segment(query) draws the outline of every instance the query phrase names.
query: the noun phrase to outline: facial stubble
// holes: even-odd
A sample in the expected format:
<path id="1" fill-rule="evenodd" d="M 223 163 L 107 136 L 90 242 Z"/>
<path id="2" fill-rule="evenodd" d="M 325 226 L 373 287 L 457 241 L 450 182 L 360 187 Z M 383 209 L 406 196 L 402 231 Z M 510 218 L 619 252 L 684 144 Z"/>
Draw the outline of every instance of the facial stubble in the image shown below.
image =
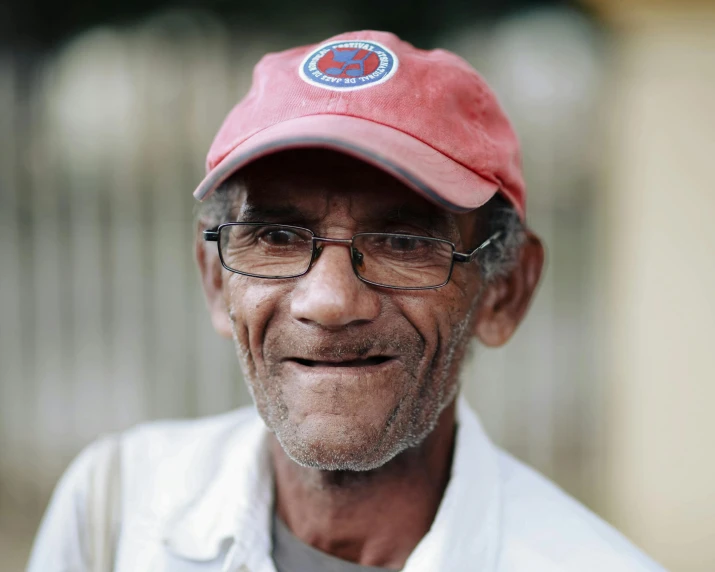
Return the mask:
<path id="1" fill-rule="evenodd" d="M 424 355 L 428 345 L 416 329 L 406 332 L 397 328 L 390 331 L 381 331 L 378 339 L 372 331 L 370 335 L 335 336 L 329 344 L 307 345 L 299 335 L 292 338 L 281 333 L 275 339 L 282 340 L 279 345 L 272 345 L 271 333 L 267 332 L 264 340 L 262 360 L 267 366 L 259 369 L 251 351 L 248 335 L 241 336 L 234 314 L 230 312 L 234 342 L 243 374 L 258 411 L 268 428 L 275 436 L 285 453 L 299 465 L 327 471 L 368 471 L 381 467 L 405 450 L 420 446 L 437 425 L 441 412 L 455 400 L 459 388 L 458 373 L 470 340 L 477 304 L 476 298 L 463 318 L 449 327 L 447 336 L 438 336 L 431 355 Z M 283 396 L 284 378 L 279 360 L 272 356 L 299 355 L 319 355 L 323 360 L 367 354 L 382 354 L 399 355 L 402 365 L 403 393 L 379 429 L 370 432 L 366 439 L 352 439 L 347 435 L 347 450 L 326 451 L 320 442 L 308 442 L 301 439 L 299 429 L 291 422 L 290 411 Z"/>

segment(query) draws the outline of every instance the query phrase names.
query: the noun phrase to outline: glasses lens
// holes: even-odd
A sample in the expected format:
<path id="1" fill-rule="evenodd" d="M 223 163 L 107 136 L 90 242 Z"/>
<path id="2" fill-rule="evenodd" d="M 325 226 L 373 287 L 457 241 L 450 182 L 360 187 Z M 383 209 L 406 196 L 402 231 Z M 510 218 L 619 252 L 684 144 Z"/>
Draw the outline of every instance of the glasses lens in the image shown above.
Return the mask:
<path id="1" fill-rule="evenodd" d="M 379 285 L 407 288 L 425 288 L 439 286 L 447 281 L 451 269 L 453 248 L 451 243 L 425 237 L 399 234 L 367 233 L 355 235 L 353 245 L 353 258 L 356 270 L 361 277 Z"/>
<path id="2" fill-rule="evenodd" d="M 291 277 L 302 274 L 309 268 L 312 254 L 312 234 L 305 229 L 283 225 L 269 225 L 246 223 L 238 223 L 222 227 L 220 231 L 220 246 L 222 258 L 225 265 L 235 271 L 260 277 L 271 278 Z"/>

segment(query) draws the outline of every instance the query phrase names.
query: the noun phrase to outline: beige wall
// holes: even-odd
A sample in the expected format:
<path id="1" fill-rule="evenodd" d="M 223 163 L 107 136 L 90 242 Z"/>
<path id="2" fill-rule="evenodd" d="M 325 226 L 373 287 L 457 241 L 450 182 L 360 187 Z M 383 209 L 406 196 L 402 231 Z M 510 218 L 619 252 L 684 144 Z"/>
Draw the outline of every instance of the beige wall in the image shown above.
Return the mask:
<path id="1" fill-rule="evenodd" d="M 605 369 L 608 386 L 606 458 L 607 474 L 606 514 L 621 529 L 672 571 L 705 572 L 715 571 L 715 6 L 689 8 L 673 2 L 671 12 L 661 5 L 660 12 L 631 13 L 615 23 L 614 62 L 605 116 L 609 118 L 603 209 L 599 227 L 603 240 L 596 245 L 608 287 L 604 319 L 609 364 Z"/>

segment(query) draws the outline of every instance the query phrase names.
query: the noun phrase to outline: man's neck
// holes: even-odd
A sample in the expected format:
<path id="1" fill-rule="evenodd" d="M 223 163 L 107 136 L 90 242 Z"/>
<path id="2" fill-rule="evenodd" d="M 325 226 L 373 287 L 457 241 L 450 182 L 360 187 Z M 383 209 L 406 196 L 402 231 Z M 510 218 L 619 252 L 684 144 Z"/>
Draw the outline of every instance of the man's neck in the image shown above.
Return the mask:
<path id="1" fill-rule="evenodd" d="M 270 446 L 275 475 L 277 513 L 298 538 L 321 551 L 358 564 L 396 569 L 401 569 L 410 554 L 429 529 L 434 519 L 449 479 L 455 431 L 455 402 L 442 412 L 434 430 L 419 447 L 405 451 L 377 470 L 363 472 L 341 471 L 325 471 L 299 466 L 287 456 L 274 437 Z"/>

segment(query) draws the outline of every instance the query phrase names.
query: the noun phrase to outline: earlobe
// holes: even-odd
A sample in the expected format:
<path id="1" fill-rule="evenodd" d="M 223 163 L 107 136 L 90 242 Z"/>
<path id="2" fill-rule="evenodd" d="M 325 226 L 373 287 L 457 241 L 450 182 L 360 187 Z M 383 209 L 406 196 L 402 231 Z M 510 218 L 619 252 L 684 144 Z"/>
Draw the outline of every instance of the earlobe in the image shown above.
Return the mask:
<path id="1" fill-rule="evenodd" d="M 524 317 L 536 290 L 542 271 L 544 260 L 544 248 L 538 237 L 528 230 L 527 240 L 520 250 L 518 263 L 508 276 L 498 278 L 486 286 L 480 298 L 477 316 L 474 325 L 473 333 L 485 346 L 498 347 L 506 343 L 511 337 Z"/>
<path id="2" fill-rule="evenodd" d="M 515 328 L 509 312 L 505 312 L 505 306 L 508 301 L 513 290 L 511 282 L 508 278 L 498 278 L 486 286 L 482 293 L 479 302 L 478 314 L 474 324 L 474 334 L 483 345 L 490 347 L 498 347 L 504 344 L 511 336 Z"/>
<path id="3" fill-rule="evenodd" d="M 217 300 L 215 307 L 210 308 L 212 324 L 218 334 L 227 339 L 232 339 L 233 333 L 228 309 L 222 299 L 219 303 Z"/>
<path id="4" fill-rule="evenodd" d="M 195 254 L 200 274 L 203 289 L 213 326 L 218 334 L 228 339 L 232 338 L 232 329 L 228 310 L 224 296 L 224 275 L 220 260 L 216 252 L 201 239 L 203 226 L 199 224 L 195 246 Z"/>

